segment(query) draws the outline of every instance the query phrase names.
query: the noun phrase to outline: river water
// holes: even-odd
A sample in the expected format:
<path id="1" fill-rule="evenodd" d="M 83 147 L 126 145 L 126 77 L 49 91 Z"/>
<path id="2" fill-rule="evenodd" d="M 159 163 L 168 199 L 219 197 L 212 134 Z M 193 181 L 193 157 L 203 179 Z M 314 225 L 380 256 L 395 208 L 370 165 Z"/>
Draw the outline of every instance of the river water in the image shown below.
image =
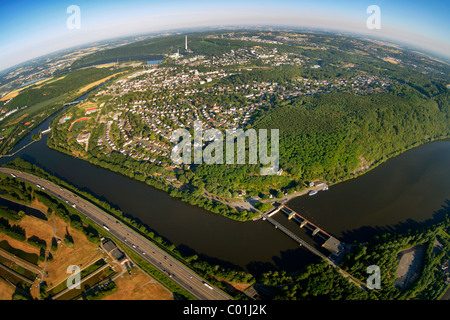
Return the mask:
<path id="1" fill-rule="evenodd" d="M 413 227 L 429 225 L 441 220 L 446 212 L 450 212 L 450 140 L 429 143 L 413 149 L 382 164 L 376 168 L 355 179 L 334 185 L 327 191 L 322 191 L 315 195 L 295 198 L 288 203 L 291 208 L 297 211 L 340 239 L 348 242 L 356 240 L 363 241 L 372 236 L 387 232 L 401 232 Z"/>
<path id="2" fill-rule="evenodd" d="M 111 204 L 126 213 L 139 219 L 156 233 L 172 243 L 182 252 L 195 253 L 213 263 L 238 267 L 257 273 L 275 268 L 282 268 L 291 272 L 318 259 L 301 247 L 266 221 L 236 222 L 172 198 L 165 193 L 140 182 L 50 149 L 45 138 L 32 144 L 15 155 L 40 166 L 51 173 Z M 321 192 L 314 196 L 304 196 L 290 201 L 288 205 L 307 217 L 330 233 L 345 241 L 365 240 L 370 236 L 388 230 L 399 230 L 422 223 L 430 223 L 442 215 L 438 212 L 450 197 L 450 141 L 441 141 L 427 144 L 409 151 L 381 165 L 377 168 L 356 179 L 332 186 L 330 190 Z M 48 128 L 49 119 L 35 129 L 16 146 L 16 151 L 30 141 L 31 134 Z M 298 228 L 284 217 L 279 215 L 278 219 L 294 230 Z M 12 160 L 12 158 L 2 158 L 0 164 Z M 298 234 L 304 237 L 304 233 L 298 230 Z"/>

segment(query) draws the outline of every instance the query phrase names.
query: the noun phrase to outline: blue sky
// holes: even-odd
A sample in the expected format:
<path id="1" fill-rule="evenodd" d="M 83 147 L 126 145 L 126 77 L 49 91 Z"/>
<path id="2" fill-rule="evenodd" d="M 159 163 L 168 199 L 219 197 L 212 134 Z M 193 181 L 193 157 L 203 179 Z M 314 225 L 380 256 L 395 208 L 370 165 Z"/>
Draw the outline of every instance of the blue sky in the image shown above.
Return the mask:
<path id="1" fill-rule="evenodd" d="M 250 24 L 271 24 L 315 27 L 355 32 L 402 41 L 427 50 L 433 50 L 442 55 L 450 56 L 450 23 L 448 19 L 449 2 L 433 0 L 424 1 L 384 0 L 328 0 L 324 1 L 302 0 L 242 0 L 214 1 L 196 0 L 186 1 L 164 0 L 157 1 L 129 0 L 125 1 L 107 0 L 60 0 L 54 1 L 46 0 L 32 1 L 17 0 L 13 1 L 0 1 L 0 70 L 41 55 L 82 44 L 115 37 L 175 28 L 184 28 L 215 25 Z M 369 5 L 379 5 L 381 13 L 381 30 L 369 30 L 366 26 L 366 21 L 369 15 L 366 10 Z M 69 16 L 66 11 L 70 5 L 78 5 L 81 11 L 81 29 L 67 29 L 66 22 Z"/>

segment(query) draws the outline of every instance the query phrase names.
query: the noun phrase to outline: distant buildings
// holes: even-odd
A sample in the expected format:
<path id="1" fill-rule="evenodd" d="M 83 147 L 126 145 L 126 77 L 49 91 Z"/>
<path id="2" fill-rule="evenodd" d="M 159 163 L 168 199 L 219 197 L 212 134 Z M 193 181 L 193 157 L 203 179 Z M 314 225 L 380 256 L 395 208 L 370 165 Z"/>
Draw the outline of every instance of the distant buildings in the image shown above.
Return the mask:
<path id="1" fill-rule="evenodd" d="M 178 49 L 177 52 L 171 55 L 170 57 L 174 59 L 177 59 L 182 56 L 180 54 Z"/>
<path id="2" fill-rule="evenodd" d="M 65 116 L 59 120 L 59 124 L 63 124 L 64 123 L 68 120 L 71 119 L 71 116 L 67 115 Z"/>
<path id="3" fill-rule="evenodd" d="M 0 116 L 0 121 L 4 119 L 10 115 L 18 111 L 19 109 L 20 108 L 16 108 L 14 109 L 13 109 L 7 112 L 1 117 Z"/>
<path id="4" fill-rule="evenodd" d="M 187 35 L 185 37 L 185 52 L 192 53 L 192 50 L 188 48 L 188 44 Z"/>
<path id="5" fill-rule="evenodd" d="M 91 133 L 89 132 L 83 132 L 85 133 L 80 133 L 77 138 L 77 142 L 80 144 L 88 144 Z"/>
<path id="6" fill-rule="evenodd" d="M 92 113 L 94 113 L 98 111 L 97 107 L 93 107 L 93 108 L 86 109 L 85 114 L 88 115 Z"/>
<path id="7" fill-rule="evenodd" d="M 102 246 L 104 250 L 121 264 L 128 262 L 128 259 L 124 252 L 119 249 L 114 242 L 110 239 L 104 239 L 102 242 Z"/>

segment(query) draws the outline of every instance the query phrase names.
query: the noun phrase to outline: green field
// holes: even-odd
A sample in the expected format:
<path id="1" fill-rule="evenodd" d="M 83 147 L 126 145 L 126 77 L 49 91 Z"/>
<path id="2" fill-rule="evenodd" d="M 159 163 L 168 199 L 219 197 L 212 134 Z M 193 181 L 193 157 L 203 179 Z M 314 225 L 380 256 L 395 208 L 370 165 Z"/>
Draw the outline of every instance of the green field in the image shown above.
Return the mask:
<path id="1" fill-rule="evenodd" d="M 75 122 L 70 130 L 71 132 L 84 129 L 86 127 L 88 120 L 80 120 L 82 121 Z"/>

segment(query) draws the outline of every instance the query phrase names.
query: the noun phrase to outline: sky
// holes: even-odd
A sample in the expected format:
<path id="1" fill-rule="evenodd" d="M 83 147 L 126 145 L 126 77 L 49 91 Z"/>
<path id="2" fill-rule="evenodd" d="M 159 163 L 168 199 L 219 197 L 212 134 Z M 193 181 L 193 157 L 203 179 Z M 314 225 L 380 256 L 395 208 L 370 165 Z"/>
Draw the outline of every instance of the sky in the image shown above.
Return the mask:
<path id="1" fill-rule="evenodd" d="M 60 50 L 96 41 L 123 36 L 153 32 L 162 30 L 227 25 L 282 25 L 300 27 L 316 27 L 322 29 L 351 32 L 403 42 L 415 47 L 450 58 L 450 22 L 448 18 L 450 2 L 443 0 L 429 0 L 425 1 L 409 0 L 281 0 L 235 0 L 219 1 L 191 0 L 187 1 L 173 0 L 129 0 L 125 1 L 107 0 L 27 0 L 0 0 L 0 71 L 30 59 Z M 372 14 L 367 12 L 369 5 L 377 5 L 380 9 L 380 29 L 368 29 L 366 22 Z M 67 24 L 73 17 L 74 12 L 66 10 L 72 5 L 76 5 L 80 10 L 80 28 L 69 28 Z"/>

